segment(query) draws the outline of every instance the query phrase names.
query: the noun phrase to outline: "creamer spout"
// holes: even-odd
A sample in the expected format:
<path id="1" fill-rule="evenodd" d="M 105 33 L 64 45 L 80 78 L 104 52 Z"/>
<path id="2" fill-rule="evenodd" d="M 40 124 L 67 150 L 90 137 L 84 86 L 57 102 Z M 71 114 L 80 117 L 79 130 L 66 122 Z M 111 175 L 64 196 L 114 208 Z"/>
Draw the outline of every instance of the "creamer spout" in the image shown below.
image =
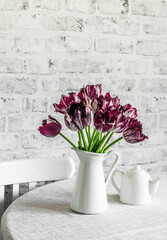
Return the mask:
<path id="1" fill-rule="evenodd" d="M 154 180 L 150 180 L 149 185 L 149 194 L 151 195 L 155 194 L 158 188 L 160 181 L 160 177 L 159 177 Z"/>

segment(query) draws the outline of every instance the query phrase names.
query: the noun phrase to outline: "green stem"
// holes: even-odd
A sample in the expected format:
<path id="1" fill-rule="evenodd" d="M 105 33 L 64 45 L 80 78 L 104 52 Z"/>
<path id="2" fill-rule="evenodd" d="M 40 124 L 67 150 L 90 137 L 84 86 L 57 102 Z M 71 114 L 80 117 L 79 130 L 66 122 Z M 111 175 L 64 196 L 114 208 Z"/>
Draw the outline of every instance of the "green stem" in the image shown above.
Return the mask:
<path id="1" fill-rule="evenodd" d="M 94 129 L 92 136 L 90 140 L 89 147 L 88 151 L 90 151 L 90 148 L 92 144 L 96 131 L 96 129 Z"/>
<path id="2" fill-rule="evenodd" d="M 98 133 L 94 139 L 93 142 L 90 147 L 89 150 L 91 152 L 99 137 L 100 133 L 98 131 Z"/>
<path id="3" fill-rule="evenodd" d="M 83 129 L 80 130 L 80 131 L 82 138 L 82 139 L 84 146 L 85 150 L 88 151 L 88 149 L 86 141 L 84 136 Z"/>
<path id="4" fill-rule="evenodd" d="M 101 152 L 102 154 L 104 150 L 112 136 L 113 136 L 114 132 L 111 132 L 110 136 L 108 138 L 102 148 Z"/>
<path id="5" fill-rule="evenodd" d="M 88 129 L 86 127 L 85 130 L 87 137 L 89 143 L 89 138 Z"/>
<path id="6" fill-rule="evenodd" d="M 101 133 L 100 136 L 100 141 L 101 141 L 103 137 L 103 133 Z"/>
<path id="7" fill-rule="evenodd" d="M 100 150 L 103 144 L 110 133 L 109 131 L 103 138 L 99 144 L 97 149 L 96 152 L 96 153 L 100 152 Z"/>
<path id="8" fill-rule="evenodd" d="M 77 147 L 65 136 L 61 133 L 58 134 L 61 136 L 67 141 L 76 149 L 78 149 L 78 147 Z"/>
<path id="9" fill-rule="evenodd" d="M 98 136 L 96 142 L 94 145 L 93 149 L 91 150 L 94 152 L 96 152 L 96 150 L 99 144 L 101 133 L 99 135 L 99 132 L 97 131 L 95 136 L 94 139 L 95 139 L 98 134 Z"/>
<path id="10" fill-rule="evenodd" d="M 121 137 L 119 138 L 114 141 L 103 150 L 103 153 L 105 153 L 108 149 L 119 141 L 123 139 L 123 137 Z"/>
<path id="11" fill-rule="evenodd" d="M 82 145 L 80 132 L 78 130 L 78 134 L 79 142 L 78 140 L 79 145 L 79 149 L 82 149 Z"/>
<path id="12" fill-rule="evenodd" d="M 89 124 L 88 129 L 89 141 L 90 144 L 91 136 L 91 131 L 90 126 Z"/>

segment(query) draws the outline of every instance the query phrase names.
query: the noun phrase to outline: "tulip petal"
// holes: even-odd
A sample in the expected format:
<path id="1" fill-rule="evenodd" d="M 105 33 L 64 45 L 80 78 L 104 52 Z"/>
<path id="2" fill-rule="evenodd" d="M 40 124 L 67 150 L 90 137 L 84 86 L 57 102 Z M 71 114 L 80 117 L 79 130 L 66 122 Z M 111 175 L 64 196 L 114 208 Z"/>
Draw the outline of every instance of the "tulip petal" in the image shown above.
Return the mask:
<path id="1" fill-rule="evenodd" d="M 82 88 L 78 94 L 78 95 L 81 100 L 82 101 L 88 106 L 92 109 L 92 104 L 94 100 L 98 98 L 101 94 L 102 89 L 102 85 L 100 84 L 96 84 L 98 85 L 87 85 L 87 86 Z"/>
<path id="2" fill-rule="evenodd" d="M 59 104 L 53 104 L 54 107 L 56 112 L 63 113 L 61 114 L 66 114 L 67 110 L 73 102 L 74 103 L 79 103 L 80 101 L 80 99 L 76 93 L 71 92 L 70 94 L 69 92 L 69 96 L 63 95 L 62 96 Z"/>
<path id="3" fill-rule="evenodd" d="M 123 132 L 123 136 L 126 142 L 131 143 L 136 143 L 146 140 L 144 139 L 148 139 L 148 137 L 143 134 L 142 131 L 142 126 L 141 122 L 140 122 L 136 119 L 131 118 L 128 123 Z"/>

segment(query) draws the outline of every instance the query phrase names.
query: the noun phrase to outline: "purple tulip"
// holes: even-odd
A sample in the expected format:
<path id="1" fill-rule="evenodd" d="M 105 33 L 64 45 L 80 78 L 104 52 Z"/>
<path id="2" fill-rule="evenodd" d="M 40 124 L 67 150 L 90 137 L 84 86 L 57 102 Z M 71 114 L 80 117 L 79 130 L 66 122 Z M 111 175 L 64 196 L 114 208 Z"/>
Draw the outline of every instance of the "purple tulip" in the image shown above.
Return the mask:
<path id="1" fill-rule="evenodd" d="M 54 137 L 58 135 L 62 127 L 60 123 L 57 120 L 50 116 L 47 117 L 49 118 L 45 120 L 44 119 L 42 123 L 43 125 L 44 126 L 40 126 L 38 130 L 39 130 L 41 134 L 47 137 Z"/>
<path id="2" fill-rule="evenodd" d="M 89 126 L 91 122 L 91 109 L 82 102 L 78 103 L 73 103 L 69 106 L 71 107 L 67 109 L 67 113 L 66 113 L 64 118 L 66 126 L 71 130 L 73 131 L 77 131 L 81 129 L 83 129 Z"/>
<path id="3" fill-rule="evenodd" d="M 133 109 L 130 104 L 125 105 L 127 106 L 121 106 L 121 104 L 118 108 L 119 113 L 118 113 L 115 124 L 115 127 L 113 131 L 117 133 L 119 133 L 123 132 L 124 129 L 128 123 L 129 119 L 133 118 L 134 120 L 137 116 L 137 111 L 134 107 Z"/>
<path id="4" fill-rule="evenodd" d="M 128 104 L 124 106 L 120 109 L 122 112 L 124 117 L 127 118 L 136 118 L 137 116 L 137 112 L 136 108 L 132 108 L 130 104 Z"/>
<path id="5" fill-rule="evenodd" d="M 123 132 L 123 136 L 126 142 L 131 143 L 136 143 L 146 140 L 144 139 L 148 139 L 148 137 L 143 134 L 142 131 L 142 124 L 136 119 L 131 118 L 128 123 Z"/>
<path id="6" fill-rule="evenodd" d="M 99 109 L 104 110 L 104 111 L 108 108 L 116 109 L 119 106 L 120 102 L 119 98 L 117 97 L 112 98 L 110 95 L 110 93 L 106 93 L 106 94 L 104 97 L 103 95 L 99 96 L 93 104 L 93 108 L 94 112 Z"/>
<path id="7" fill-rule="evenodd" d="M 87 85 L 87 86 L 82 88 L 78 94 L 78 95 L 81 100 L 82 101 L 91 108 L 92 108 L 92 104 L 96 98 L 97 99 L 101 94 L 102 89 L 102 85 L 100 84 L 96 84 L 98 85 Z"/>
<path id="8" fill-rule="evenodd" d="M 112 130 L 113 131 L 115 127 L 115 125 L 117 118 L 118 113 L 117 109 L 108 108 L 108 109 L 104 110 L 106 111 L 99 109 L 94 115 L 94 125 L 96 129 L 100 132 L 103 132 L 104 133 Z"/>
<path id="9" fill-rule="evenodd" d="M 94 125 L 97 130 L 104 133 L 112 130 L 112 131 L 116 128 L 117 116 L 119 115 L 119 111 L 118 109 L 120 105 L 120 101 L 118 97 L 111 98 L 110 93 L 106 93 L 106 95 L 105 96 L 101 95 L 100 97 L 96 99 L 96 104 L 93 105 L 94 115 Z"/>
<path id="10" fill-rule="evenodd" d="M 53 105 L 57 113 L 58 112 L 64 114 L 66 114 L 67 110 L 73 102 L 74 103 L 79 103 L 80 101 L 80 99 L 76 93 L 71 92 L 70 94 L 69 92 L 69 96 L 62 95 L 62 97 L 59 104 L 55 104 L 57 103 L 53 104 Z"/>
<path id="11" fill-rule="evenodd" d="M 137 116 L 136 109 L 131 107 L 131 105 L 129 104 L 125 106 L 120 106 L 118 97 L 112 98 L 111 97 L 109 93 L 108 92 L 104 98 L 104 96 L 100 96 L 98 100 L 99 102 L 97 110 L 94 115 L 94 124 L 96 129 L 103 132 L 112 131 L 116 133 L 122 133 L 127 124 L 130 118 L 136 118 Z"/>

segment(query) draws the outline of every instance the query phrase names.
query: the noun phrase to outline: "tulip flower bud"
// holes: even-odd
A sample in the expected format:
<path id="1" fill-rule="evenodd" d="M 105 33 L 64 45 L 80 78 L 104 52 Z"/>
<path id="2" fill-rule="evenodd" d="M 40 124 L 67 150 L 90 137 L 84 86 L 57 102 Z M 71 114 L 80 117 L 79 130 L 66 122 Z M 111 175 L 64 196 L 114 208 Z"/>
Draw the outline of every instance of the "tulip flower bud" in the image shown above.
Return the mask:
<path id="1" fill-rule="evenodd" d="M 75 103 L 71 104 L 70 108 L 68 109 L 66 115 L 65 113 L 65 118 L 64 118 L 66 126 L 73 131 L 77 131 L 81 129 L 83 129 L 89 126 L 91 122 L 91 112 L 90 108 L 83 103 L 82 102 L 80 103 Z"/>
<path id="2" fill-rule="evenodd" d="M 54 137 L 58 135 L 61 130 L 62 126 L 61 125 L 57 120 L 50 116 L 49 115 L 47 120 L 43 120 L 43 126 L 40 126 L 38 130 L 39 130 L 41 134 L 47 137 Z"/>

